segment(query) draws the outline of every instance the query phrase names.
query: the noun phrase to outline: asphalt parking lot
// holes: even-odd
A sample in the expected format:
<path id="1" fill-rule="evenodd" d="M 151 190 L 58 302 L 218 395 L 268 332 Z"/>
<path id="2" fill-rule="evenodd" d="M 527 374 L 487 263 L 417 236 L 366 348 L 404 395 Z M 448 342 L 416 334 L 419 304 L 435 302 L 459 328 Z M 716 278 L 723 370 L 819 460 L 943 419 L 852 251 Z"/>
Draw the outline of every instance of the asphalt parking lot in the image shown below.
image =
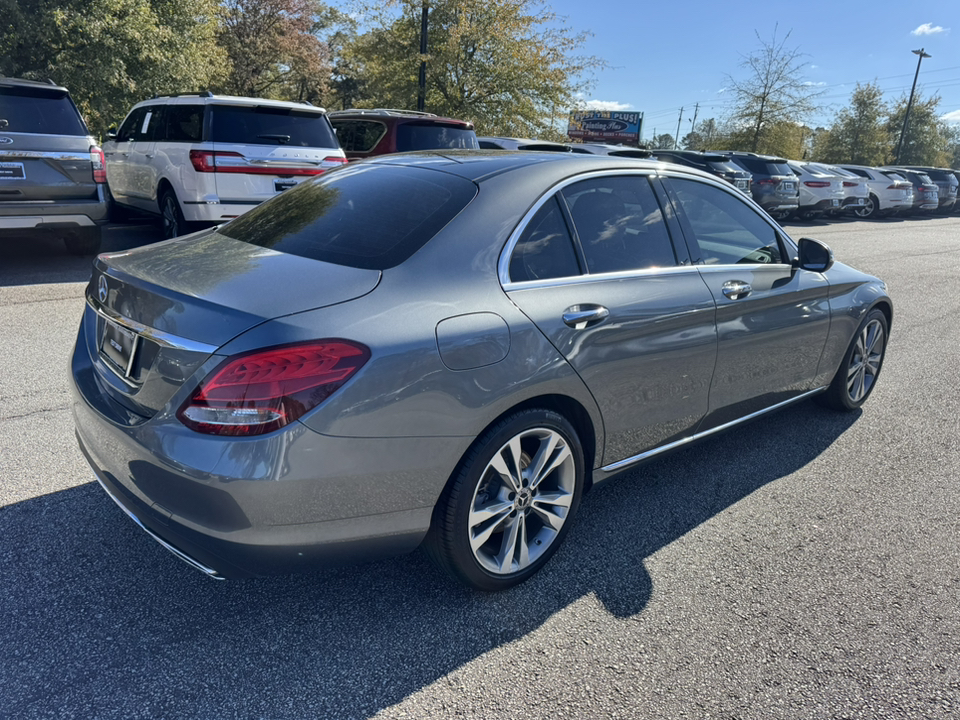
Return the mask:
<path id="1" fill-rule="evenodd" d="M 890 346 L 876 392 L 861 411 L 844 416 L 807 402 L 646 465 L 588 495 L 564 545 L 547 568 L 521 587 L 499 595 L 474 594 L 451 584 L 419 553 L 389 561 L 301 576 L 222 582 L 207 580 L 146 537 L 100 490 L 75 444 L 65 369 L 80 316 L 90 260 L 67 256 L 58 242 L 0 244 L 0 691 L 0 717 L 21 718 L 758 718 L 956 718 L 960 706 L 960 217 L 804 224 L 787 228 L 794 237 L 814 236 L 832 245 L 838 259 L 886 279 L 896 306 Z M 152 225 L 108 228 L 103 250 L 119 251 L 160 239 Z"/>

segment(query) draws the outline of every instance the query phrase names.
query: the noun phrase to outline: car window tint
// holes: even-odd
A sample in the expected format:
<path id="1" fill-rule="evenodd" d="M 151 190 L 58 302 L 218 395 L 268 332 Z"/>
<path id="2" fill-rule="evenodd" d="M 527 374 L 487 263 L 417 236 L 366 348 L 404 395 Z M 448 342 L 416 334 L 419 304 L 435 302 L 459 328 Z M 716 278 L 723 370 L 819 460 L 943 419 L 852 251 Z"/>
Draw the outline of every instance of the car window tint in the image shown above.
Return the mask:
<path id="1" fill-rule="evenodd" d="M 509 271 L 511 282 L 518 282 L 574 276 L 581 274 L 573 242 L 556 197 L 552 197 L 535 215 L 528 224 L 517 243 L 511 256 Z"/>
<path id="2" fill-rule="evenodd" d="M 616 176 L 586 180 L 564 188 L 561 192 L 569 205 L 589 273 L 615 272 L 677 265 L 677 259 L 658 202 L 646 176 Z"/>
<path id="3" fill-rule="evenodd" d="M 117 141 L 126 141 L 133 140 L 136 134 L 141 126 L 147 109 L 142 107 L 133 110 L 127 117 L 120 128 L 117 134 Z"/>
<path id="4" fill-rule="evenodd" d="M 265 202 L 218 229 L 221 234 L 248 243 L 307 258 L 359 268 L 383 270 L 398 265 L 430 240 L 474 198 L 478 188 L 473 182 L 451 174 L 413 167 L 355 164 L 326 174 L 315 180 L 303 182 Z"/>
<path id="5" fill-rule="evenodd" d="M 166 116 L 165 107 L 162 105 L 154 105 L 149 108 L 143 122 L 140 126 L 141 132 L 134 138 L 139 141 L 156 140 L 163 139 Z"/>
<path id="6" fill-rule="evenodd" d="M 167 109 L 167 116 L 165 140 L 175 142 L 200 142 L 202 138 L 203 122 L 203 105 L 170 105 Z"/>
<path id="7" fill-rule="evenodd" d="M 708 184 L 671 177 L 670 184 L 680 202 L 682 211 L 694 233 L 701 252 L 701 260 L 707 264 L 767 264 L 784 262 L 784 255 L 780 246 L 776 230 L 761 215 L 735 195 Z"/>
<path id="8" fill-rule="evenodd" d="M 397 152 L 403 152 L 434 149 L 478 149 L 479 145 L 474 130 L 451 125 L 420 123 L 402 123 L 397 126 L 396 131 Z"/>
<path id="9" fill-rule="evenodd" d="M 10 132 L 76 136 L 87 136 L 87 130 L 76 108 L 68 96 L 61 91 L 46 92 L 42 89 L 11 87 L 0 88 L 0 120 L 5 121 L 0 130 Z"/>
<path id="10" fill-rule="evenodd" d="M 254 106 L 212 105 L 211 141 L 218 143 L 227 143 L 265 145 L 279 145 L 301 147 L 338 148 L 339 144 L 325 115 L 320 112 L 273 106 Z"/>
<path id="11" fill-rule="evenodd" d="M 338 140 L 343 150 L 353 152 L 368 152 L 374 148 L 386 132 L 386 126 L 380 122 L 359 120 L 333 120 L 333 125 L 336 130 Z"/>

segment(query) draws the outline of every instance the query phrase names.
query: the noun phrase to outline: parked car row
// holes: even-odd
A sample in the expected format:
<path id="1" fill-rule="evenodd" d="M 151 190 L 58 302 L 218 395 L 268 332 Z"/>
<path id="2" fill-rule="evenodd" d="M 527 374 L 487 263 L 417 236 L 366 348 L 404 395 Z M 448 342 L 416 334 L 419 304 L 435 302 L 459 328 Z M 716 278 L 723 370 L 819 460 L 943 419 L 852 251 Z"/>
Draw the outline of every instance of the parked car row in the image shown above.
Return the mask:
<path id="1" fill-rule="evenodd" d="M 837 167 L 741 152 L 706 152 L 654 150 L 597 143 L 559 143 L 504 137 L 476 137 L 472 123 L 426 113 L 392 109 L 352 109 L 327 113 L 311 104 L 217 95 L 207 92 L 158 96 L 136 104 L 118 126 L 110 129 L 102 149 L 89 132 L 66 88 L 51 84 L 0 77 L 0 231 L 52 231 L 62 236 L 69 251 L 86 255 L 99 251 L 102 227 L 108 219 L 121 220 L 133 213 L 158 217 L 167 238 L 231 220 L 310 177 L 353 161 L 389 153 L 436 149 L 477 149 L 543 151 L 657 159 L 705 171 L 729 181 L 778 220 L 793 216 L 803 219 L 852 212 L 861 217 L 894 212 L 948 212 L 957 207 L 958 172 L 947 169 Z"/>

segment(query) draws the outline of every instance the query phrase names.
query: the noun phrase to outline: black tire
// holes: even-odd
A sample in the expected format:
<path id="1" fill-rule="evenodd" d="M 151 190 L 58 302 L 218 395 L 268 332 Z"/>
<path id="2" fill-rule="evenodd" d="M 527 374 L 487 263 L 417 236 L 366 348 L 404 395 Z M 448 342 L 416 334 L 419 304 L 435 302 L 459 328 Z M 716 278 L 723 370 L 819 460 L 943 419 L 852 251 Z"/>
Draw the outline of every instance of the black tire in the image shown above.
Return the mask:
<path id="1" fill-rule="evenodd" d="M 562 415 L 547 409 L 528 409 L 507 417 L 485 432 L 471 447 L 438 501 L 425 547 L 434 562 L 451 576 L 468 586 L 481 591 L 500 591 L 522 583 L 542 568 L 562 542 L 573 521 L 584 488 L 584 459 L 581 445 L 575 429 Z M 505 474 L 492 466 L 512 469 L 519 450 L 519 471 Z M 544 459 L 539 466 L 547 472 L 535 472 L 538 458 Z"/>
<path id="2" fill-rule="evenodd" d="M 884 313 L 877 308 L 869 312 L 861 322 L 828 389 L 815 398 L 820 404 L 839 411 L 851 411 L 861 407 L 873 391 L 882 368 L 889 332 L 888 322 Z"/>
<path id="3" fill-rule="evenodd" d="M 165 188 L 160 195 L 159 204 L 161 215 L 161 225 L 165 239 L 171 239 L 191 232 L 184 217 L 175 193 L 171 188 Z"/>
<path id="4" fill-rule="evenodd" d="M 102 228 L 98 226 L 80 228 L 69 232 L 64 238 L 65 247 L 70 254 L 81 256 L 96 254 L 100 252 L 102 241 Z"/>

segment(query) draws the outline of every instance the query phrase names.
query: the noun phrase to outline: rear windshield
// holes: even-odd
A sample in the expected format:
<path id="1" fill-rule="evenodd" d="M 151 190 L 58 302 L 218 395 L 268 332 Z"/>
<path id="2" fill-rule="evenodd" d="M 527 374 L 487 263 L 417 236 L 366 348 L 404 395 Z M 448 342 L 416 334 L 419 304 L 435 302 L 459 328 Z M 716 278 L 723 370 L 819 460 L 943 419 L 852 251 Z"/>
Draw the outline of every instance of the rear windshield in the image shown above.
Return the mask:
<path id="1" fill-rule="evenodd" d="M 479 145 L 474 130 L 450 125 L 405 123 L 397 126 L 396 132 L 397 152 L 404 152 L 435 149 L 478 149 Z"/>
<path id="2" fill-rule="evenodd" d="M 383 165 L 351 165 L 288 190 L 220 228 L 219 232 L 231 238 L 297 256 L 359 268 L 383 270 L 400 264 L 432 238 L 471 201 L 477 192 L 476 184 L 457 176 L 421 168 Z"/>
<path id="3" fill-rule="evenodd" d="M 711 158 L 706 160 L 706 166 L 715 172 L 730 173 L 744 173 L 743 169 L 739 167 L 731 161 L 719 159 L 715 160 Z"/>
<path id="4" fill-rule="evenodd" d="M 326 116 L 322 113 L 281 107 L 265 106 L 212 105 L 211 141 L 221 143 L 277 145 L 318 148 L 338 148 L 339 144 Z"/>
<path id="5" fill-rule="evenodd" d="M 41 89 L 10 87 L 0 87 L 0 132 L 32 133 L 53 135 L 84 136 L 88 135 L 86 127 L 71 99 L 62 92 L 45 92 Z"/>
<path id="6" fill-rule="evenodd" d="M 956 177 L 951 172 L 940 170 L 929 170 L 925 173 L 934 181 L 946 182 L 952 184 L 956 181 Z"/>
<path id="7" fill-rule="evenodd" d="M 752 173 L 772 175 L 792 175 L 795 173 L 784 163 L 779 163 L 767 161 L 759 158 L 737 156 L 736 161 Z"/>

